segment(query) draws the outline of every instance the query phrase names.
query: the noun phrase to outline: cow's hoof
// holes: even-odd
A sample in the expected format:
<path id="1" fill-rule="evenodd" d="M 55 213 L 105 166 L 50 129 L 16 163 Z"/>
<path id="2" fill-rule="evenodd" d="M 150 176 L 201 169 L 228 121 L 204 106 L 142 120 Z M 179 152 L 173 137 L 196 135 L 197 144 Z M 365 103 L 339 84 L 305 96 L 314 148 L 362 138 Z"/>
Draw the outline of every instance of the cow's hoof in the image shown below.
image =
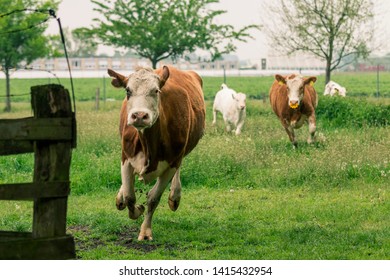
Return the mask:
<path id="1" fill-rule="evenodd" d="M 172 211 L 176 211 L 178 209 L 180 202 L 180 198 L 179 198 L 175 200 L 168 199 L 168 203 L 170 208 Z"/>
<path id="2" fill-rule="evenodd" d="M 146 208 L 142 205 L 138 205 L 131 207 L 129 205 L 129 218 L 135 220 L 144 213 L 145 209 Z"/>
<path id="3" fill-rule="evenodd" d="M 309 144 L 310 145 L 315 143 L 315 140 L 310 138 L 307 140 L 308 145 Z"/>
<path id="4" fill-rule="evenodd" d="M 150 241 L 153 240 L 152 233 L 152 232 L 151 228 L 147 228 L 149 229 L 143 230 L 141 228 L 141 231 L 138 237 L 138 241 L 142 241 L 146 240 Z"/>
<path id="5" fill-rule="evenodd" d="M 123 198 L 123 197 L 118 195 L 116 198 L 116 208 L 119 210 L 124 210 L 126 207 L 127 206 Z"/>
<path id="6" fill-rule="evenodd" d="M 153 239 L 153 237 L 152 236 L 140 235 L 139 234 L 138 241 L 152 241 Z"/>

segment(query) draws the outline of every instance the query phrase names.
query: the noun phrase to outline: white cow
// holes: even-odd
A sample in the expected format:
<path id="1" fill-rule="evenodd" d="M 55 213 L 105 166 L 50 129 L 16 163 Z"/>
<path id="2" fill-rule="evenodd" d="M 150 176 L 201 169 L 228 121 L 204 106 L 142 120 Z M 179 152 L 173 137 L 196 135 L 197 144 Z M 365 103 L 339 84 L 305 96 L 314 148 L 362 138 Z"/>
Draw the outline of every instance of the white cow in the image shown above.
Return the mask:
<path id="1" fill-rule="evenodd" d="M 234 90 L 229 88 L 226 84 L 221 84 L 221 90 L 216 94 L 213 107 L 213 125 L 217 124 L 216 123 L 217 115 L 218 110 L 222 115 L 225 123 L 226 129 L 229 133 L 233 128 L 236 135 L 240 135 L 246 116 L 246 95 L 243 93 L 238 93 Z"/>
<path id="2" fill-rule="evenodd" d="M 332 96 L 337 95 L 345 97 L 346 95 L 346 88 L 341 86 L 335 82 L 333 81 L 329 81 L 325 87 L 324 95 L 328 95 Z"/>

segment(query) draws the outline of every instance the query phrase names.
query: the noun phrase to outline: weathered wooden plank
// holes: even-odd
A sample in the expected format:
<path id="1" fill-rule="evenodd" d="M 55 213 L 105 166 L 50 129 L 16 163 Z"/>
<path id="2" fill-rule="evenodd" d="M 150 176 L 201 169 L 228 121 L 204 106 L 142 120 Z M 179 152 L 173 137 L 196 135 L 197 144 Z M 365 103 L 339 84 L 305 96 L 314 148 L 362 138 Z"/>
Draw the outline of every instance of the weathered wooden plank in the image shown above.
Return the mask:
<path id="1" fill-rule="evenodd" d="M 56 198 L 67 197 L 70 192 L 70 182 L 34 182 L 32 183 L 6 184 L 0 185 L 0 200 L 24 200 L 31 201 L 35 199 L 42 198 Z"/>
<path id="2" fill-rule="evenodd" d="M 37 119 L 31 118 L 25 118 L 21 119 L 12 119 L 0 120 L 0 140 L 68 140 L 72 140 L 73 133 L 72 124 L 72 118 L 41 118 Z"/>
<path id="3" fill-rule="evenodd" d="M 30 238 L 23 236 L 19 239 L 8 240 L 10 238 L 2 238 L 0 233 L 0 260 L 56 260 L 75 259 L 75 246 L 73 237 L 69 235 L 47 238 Z"/>
<path id="4" fill-rule="evenodd" d="M 34 183 L 44 182 L 69 181 L 69 172 L 70 168 L 72 141 L 61 142 L 45 141 L 37 141 L 35 144 L 35 149 L 34 154 L 35 156 Z M 33 226 L 32 233 L 34 238 L 60 236 L 66 235 L 67 196 L 63 198 L 39 198 L 34 200 L 34 205 Z M 31 87 L 31 102 L 35 118 L 68 118 L 72 119 L 73 114 L 72 112 L 69 92 L 60 85 L 47 85 Z"/>
<path id="5" fill-rule="evenodd" d="M 32 233 L 30 232 L 23 232 L 5 231 L 0 231 L 0 242 L 16 240 L 19 240 L 23 238 L 32 238 Z"/>
<path id="6" fill-rule="evenodd" d="M 31 153 L 35 150 L 34 149 L 33 141 L 23 140 L 15 140 L 17 141 L 11 140 L 0 140 L 0 155 L 9 155 L 16 154 Z"/>

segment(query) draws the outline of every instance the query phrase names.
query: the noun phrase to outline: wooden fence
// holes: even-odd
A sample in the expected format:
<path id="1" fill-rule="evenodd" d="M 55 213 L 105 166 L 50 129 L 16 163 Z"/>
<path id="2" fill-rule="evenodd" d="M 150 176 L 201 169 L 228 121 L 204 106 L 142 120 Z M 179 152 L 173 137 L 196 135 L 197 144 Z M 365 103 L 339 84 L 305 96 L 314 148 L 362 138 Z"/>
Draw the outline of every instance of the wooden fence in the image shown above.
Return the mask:
<path id="1" fill-rule="evenodd" d="M 69 176 L 72 148 L 76 148 L 76 124 L 75 115 L 72 110 L 69 92 L 60 85 L 52 85 L 36 86 L 31 88 L 31 102 L 34 116 L 29 118 L 15 119 L 0 119 L 0 155 L 28 153 L 34 152 L 34 171 L 32 183 L 10 184 L 0 185 L 0 200 L 10 200 L 33 201 L 33 213 L 32 232 L 18 232 L 0 231 L 0 259 L 75 259 L 75 246 L 73 237 L 66 234 L 67 201 L 70 190 Z"/>

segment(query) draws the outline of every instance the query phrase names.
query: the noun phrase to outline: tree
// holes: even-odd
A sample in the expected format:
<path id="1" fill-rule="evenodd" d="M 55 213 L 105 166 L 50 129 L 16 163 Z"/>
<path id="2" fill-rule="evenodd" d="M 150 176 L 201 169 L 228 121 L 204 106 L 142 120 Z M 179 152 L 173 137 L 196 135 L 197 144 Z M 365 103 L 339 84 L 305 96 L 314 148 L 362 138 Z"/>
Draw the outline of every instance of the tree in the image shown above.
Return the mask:
<path id="1" fill-rule="evenodd" d="M 105 19 L 94 19 L 99 24 L 91 32 L 105 44 L 120 47 L 130 48 L 140 56 L 150 60 L 154 69 L 158 62 L 169 57 L 175 58 L 180 57 L 197 49 L 202 49 L 210 51 L 212 59 L 218 58 L 224 53 L 235 51 L 234 40 L 245 41 L 251 37 L 248 31 L 259 26 L 253 25 L 247 26 L 237 31 L 230 25 L 219 25 L 214 22 L 216 17 L 226 12 L 221 10 L 211 10 L 206 7 L 210 4 L 216 3 L 220 0 L 118 0 L 112 5 L 110 0 L 91 0 L 96 5 L 96 9 Z"/>
<path id="2" fill-rule="evenodd" d="M 46 22 L 50 17 L 49 12 L 44 12 L 51 8 L 56 8 L 58 4 L 55 0 L 38 1 L 20 0 L 0 0 L 0 62 L 1 70 L 5 73 L 6 83 L 6 102 L 5 111 L 11 111 L 10 92 L 10 72 L 12 68 L 17 68 L 20 63 L 28 64 L 40 57 L 44 57 L 46 53 L 46 39 L 43 34 L 47 26 Z"/>
<path id="3" fill-rule="evenodd" d="M 267 19 L 274 19 L 269 22 L 264 22 L 266 32 L 274 46 L 277 50 L 287 51 L 288 55 L 299 52 L 306 52 L 326 61 L 326 75 L 325 84 L 330 81 L 332 71 L 353 62 L 352 58 L 356 59 L 360 57 L 366 58 L 370 52 L 370 43 L 373 37 L 374 32 L 373 27 L 370 22 L 373 17 L 373 3 L 369 0 L 280 0 L 275 2 L 274 6 L 268 7 L 264 7 L 267 11 Z"/>

